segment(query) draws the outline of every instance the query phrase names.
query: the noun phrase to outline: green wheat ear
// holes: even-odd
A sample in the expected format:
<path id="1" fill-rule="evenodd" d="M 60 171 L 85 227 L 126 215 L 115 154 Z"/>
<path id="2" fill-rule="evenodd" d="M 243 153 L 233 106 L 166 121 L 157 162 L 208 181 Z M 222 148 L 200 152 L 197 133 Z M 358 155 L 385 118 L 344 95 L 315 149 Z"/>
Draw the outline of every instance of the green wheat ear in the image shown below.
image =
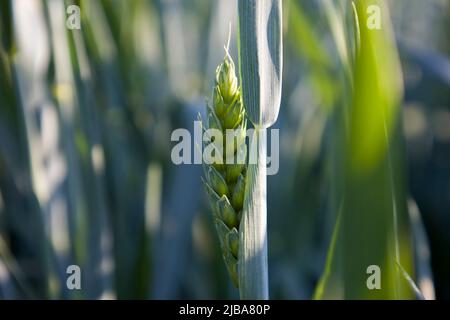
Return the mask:
<path id="1" fill-rule="evenodd" d="M 238 263 L 239 241 L 239 228 L 242 211 L 245 189 L 246 164 L 226 164 L 225 152 L 227 144 L 234 143 L 234 155 L 236 160 L 238 152 L 246 152 L 247 148 L 245 140 L 246 128 L 245 112 L 243 107 L 240 88 L 236 74 L 234 63 L 226 48 L 225 58 L 217 68 L 211 103 L 207 105 L 207 122 L 204 129 L 218 129 L 222 134 L 223 146 L 215 146 L 219 150 L 223 150 L 222 163 L 204 164 L 205 176 L 204 183 L 209 200 L 225 263 L 233 284 L 238 288 Z M 238 131 L 232 141 L 226 141 L 226 129 L 233 129 Z M 217 144 L 217 140 L 209 143 Z"/>

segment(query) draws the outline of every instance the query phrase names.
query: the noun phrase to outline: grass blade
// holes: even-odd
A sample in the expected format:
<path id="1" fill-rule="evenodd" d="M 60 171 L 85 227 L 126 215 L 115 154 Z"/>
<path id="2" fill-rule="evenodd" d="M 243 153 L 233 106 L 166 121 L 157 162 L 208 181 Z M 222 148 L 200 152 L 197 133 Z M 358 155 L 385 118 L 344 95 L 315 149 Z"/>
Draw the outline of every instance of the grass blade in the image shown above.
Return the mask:
<path id="1" fill-rule="evenodd" d="M 383 0 L 363 0 L 355 2 L 354 6 L 357 23 L 352 27 L 359 30 L 359 39 L 355 39 L 356 47 L 355 62 L 347 64 L 352 67 L 351 74 L 352 92 L 348 112 L 343 150 L 345 159 L 339 170 L 343 172 L 343 196 L 342 219 L 335 231 L 342 235 L 337 244 L 333 243 L 328 256 L 339 261 L 338 265 L 332 265 L 332 271 L 327 269 L 318 289 L 317 297 L 321 299 L 320 292 L 332 292 L 332 282 L 327 283 L 327 279 L 343 279 L 344 293 L 333 298 L 358 299 L 407 299 L 414 298 L 414 293 L 410 284 L 405 284 L 404 276 L 398 268 L 399 263 L 407 274 L 413 274 L 412 248 L 410 228 L 407 214 L 404 164 L 404 144 L 401 127 L 401 104 L 403 89 L 401 69 L 396 47 L 390 24 L 388 7 Z M 381 29 L 370 28 L 367 22 L 370 15 L 366 9 L 371 5 L 377 6 L 381 12 Z M 377 265 L 381 273 L 380 288 L 371 291 L 366 284 L 370 275 L 369 266 Z M 342 109 L 336 112 L 346 113 L 347 105 L 343 102 Z M 353 9 L 349 5 L 347 10 Z"/>
<path id="2" fill-rule="evenodd" d="M 249 119 L 257 126 L 269 127 L 277 120 L 281 98 L 282 64 L 282 27 L 281 0 L 240 0 L 238 4 L 239 20 L 239 57 L 241 82 L 243 93 L 243 99 Z"/>

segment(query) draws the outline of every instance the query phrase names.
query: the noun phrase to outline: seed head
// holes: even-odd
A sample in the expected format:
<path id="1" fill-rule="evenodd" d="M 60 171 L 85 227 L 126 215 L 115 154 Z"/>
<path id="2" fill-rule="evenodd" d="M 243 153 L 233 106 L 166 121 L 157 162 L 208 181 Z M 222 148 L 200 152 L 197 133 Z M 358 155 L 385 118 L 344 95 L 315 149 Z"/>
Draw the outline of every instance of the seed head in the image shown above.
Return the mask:
<path id="1" fill-rule="evenodd" d="M 222 63 L 217 67 L 216 72 L 216 84 L 219 86 L 224 102 L 228 104 L 232 102 L 237 92 L 238 88 L 238 82 L 237 78 L 235 74 L 235 68 L 234 63 L 231 58 L 227 55 L 224 59 Z"/>
<path id="2" fill-rule="evenodd" d="M 245 177 L 247 165 L 245 163 L 247 148 L 245 137 L 246 131 L 245 111 L 242 103 L 240 90 L 235 72 L 235 65 L 226 48 L 226 55 L 223 61 L 216 70 L 215 83 L 212 92 L 212 106 L 208 106 L 206 129 L 218 129 L 222 134 L 222 146 L 216 146 L 221 141 L 210 141 L 217 147 L 226 147 L 218 149 L 223 150 L 222 163 L 205 164 L 205 172 L 206 178 L 204 182 L 220 243 L 224 261 L 233 284 L 238 287 L 238 264 L 239 230 L 245 191 Z M 225 161 L 229 157 L 235 161 L 231 164 Z M 232 135 L 228 136 L 226 130 L 233 129 Z M 231 150 L 232 155 L 228 154 Z"/>

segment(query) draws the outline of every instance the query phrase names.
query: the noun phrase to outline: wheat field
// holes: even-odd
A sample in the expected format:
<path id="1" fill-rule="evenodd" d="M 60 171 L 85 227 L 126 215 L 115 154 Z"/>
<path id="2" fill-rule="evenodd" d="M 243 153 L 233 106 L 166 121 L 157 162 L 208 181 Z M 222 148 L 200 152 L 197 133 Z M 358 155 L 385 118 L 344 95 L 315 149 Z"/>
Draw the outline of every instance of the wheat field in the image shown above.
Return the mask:
<path id="1" fill-rule="evenodd" d="M 446 299 L 450 298 L 450 84 L 450 2 L 445 0 L 251 0 L 8 0 L 0 2 L 0 299 Z M 204 128 L 254 130 L 271 136 L 272 129 L 279 129 L 278 173 L 266 176 L 260 161 L 274 150 L 274 139 L 260 148 L 256 165 L 177 165 L 173 160 L 173 131 L 181 128 L 194 135 L 194 122 L 202 118 Z M 190 156 L 200 147 L 192 140 Z M 379 284 L 374 277 L 378 269 L 382 275 Z"/>

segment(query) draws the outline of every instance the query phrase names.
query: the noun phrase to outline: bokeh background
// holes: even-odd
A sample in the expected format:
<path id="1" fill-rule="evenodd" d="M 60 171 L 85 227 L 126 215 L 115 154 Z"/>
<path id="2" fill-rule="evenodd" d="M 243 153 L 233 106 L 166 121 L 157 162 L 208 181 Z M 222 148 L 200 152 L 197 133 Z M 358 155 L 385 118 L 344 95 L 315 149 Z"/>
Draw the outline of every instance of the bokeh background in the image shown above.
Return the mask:
<path id="1" fill-rule="evenodd" d="M 202 166 L 174 166 L 170 160 L 172 130 L 183 127 L 192 130 L 194 121 L 205 109 L 205 98 L 211 94 L 215 68 L 222 60 L 231 22 L 231 54 L 237 62 L 236 28 L 237 0 L 111 0 L 68 1 L 58 0 L 5 0 L 0 5 L 0 298 L 89 299 L 199 299 L 238 298 L 238 293 L 228 279 L 201 182 Z M 396 193 L 393 198 L 376 198 L 375 203 L 405 207 L 406 219 L 401 221 L 412 244 L 412 277 L 427 298 L 450 298 L 450 2 L 446 0 L 387 0 L 400 60 L 404 89 L 397 119 L 399 131 L 392 145 L 395 165 L 389 168 L 392 183 L 373 178 L 356 190 L 355 197 L 342 194 L 341 189 L 352 190 L 358 184 L 342 186 L 346 144 L 338 137 L 346 129 L 339 112 L 352 100 L 346 67 L 343 63 L 338 30 L 352 28 L 350 1 L 305 0 L 284 0 L 284 72 L 282 106 L 276 127 L 280 129 L 280 172 L 268 178 L 268 220 L 270 297 L 277 299 L 310 299 L 326 267 L 327 256 L 342 197 L 355 211 L 367 196 L 388 189 Z M 66 29 L 66 7 L 75 3 L 81 7 L 81 30 Z M 68 290 L 66 267 L 73 264 L 79 265 L 82 272 L 82 290 Z M 398 76 L 393 69 L 379 75 L 382 83 Z M 370 127 L 372 113 L 368 111 L 356 115 Z M 365 253 L 366 243 L 358 242 L 356 233 L 353 249 Z M 344 220 L 347 230 L 358 230 L 358 221 Z M 365 148 L 370 151 L 377 141 L 376 135 Z M 362 83 L 369 80 L 364 73 L 355 78 Z M 365 208 L 364 215 L 376 215 L 375 209 Z M 353 139 L 364 136 L 364 126 Z"/>

